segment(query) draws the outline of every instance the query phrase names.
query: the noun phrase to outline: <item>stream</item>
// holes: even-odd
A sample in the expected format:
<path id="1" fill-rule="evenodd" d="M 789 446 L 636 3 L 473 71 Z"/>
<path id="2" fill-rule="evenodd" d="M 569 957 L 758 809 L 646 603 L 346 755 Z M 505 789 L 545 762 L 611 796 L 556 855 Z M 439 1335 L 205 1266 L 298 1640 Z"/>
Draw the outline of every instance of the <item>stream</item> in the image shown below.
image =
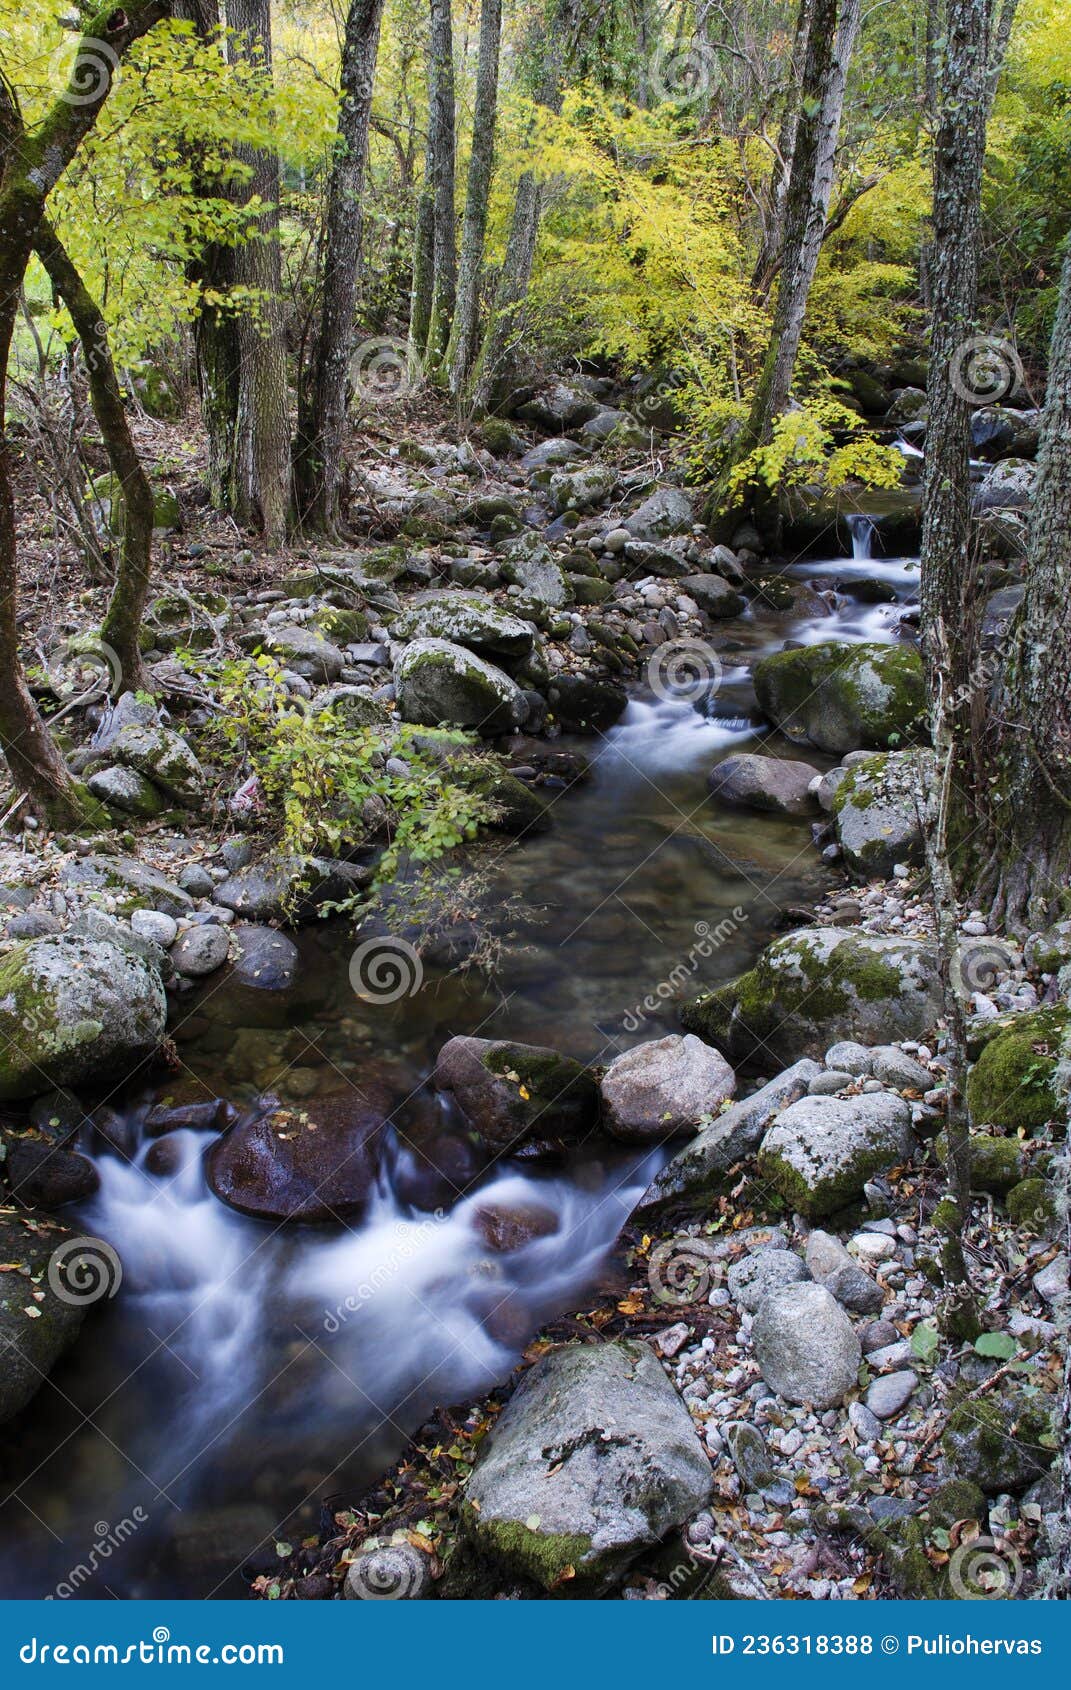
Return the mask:
<path id="1" fill-rule="evenodd" d="M 168 1088 L 124 1100 L 130 1154 L 92 1146 L 100 1190 L 67 1221 L 76 1231 L 114 1242 L 124 1265 L 120 1295 L 90 1314 L 82 1338 L 7 1437 L 0 1453 L 0 1553 L 7 1596 L 116 1597 L 243 1595 L 242 1566 L 257 1545 L 316 1532 L 323 1499 L 356 1500 L 436 1406 L 469 1401 L 504 1379 L 535 1330 L 613 1279 L 616 1237 L 665 1155 L 589 1146 L 556 1164 L 513 1159 L 482 1167 L 428 1080 L 439 1047 L 458 1032 L 549 1045 L 589 1062 L 606 1062 L 627 1046 L 678 1030 L 676 1002 L 747 968 L 793 906 L 817 900 L 831 884 L 806 821 L 731 811 L 708 804 L 706 778 L 715 762 L 746 747 L 831 765 L 757 725 L 747 675 L 754 657 L 791 642 L 893 640 L 919 586 L 915 560 L 870 557 L 873 527 L 864 517 L 853 523 L 854 558 L 795 564 L 786 577 L 800 589 L 793 612 L 757 610 L 713 629 L 723 679 L 708 699 L 636 693 L 618 726 L 573 748 L 592 760 L 588 779 L 557 796 L 548 832 L 485 853 L 485 919 L 502 952 L 494 972 L 456 972 L 428 959 L 420 989 L 389 1004 L 362 1001 L 349 980 L 354 938 L 339 922 L 300 931 L 298 977 L 289 993 L 250 993 L 219 985 L 180 1002 L 174 1032 L 185 1072 L 210 1093 L 246 1105 L 265 1090 L 299 1102 L 352 1087 L 390 1095 L 393 1126 L 369 1213 L 349 1228 L 276 1228 L 232 1212 L 209 1192 L 202 1170 L 205 1133 L 171 1134 L 167 1154 L 142 1131 L 147 1110 Z M 506 1254 L 490 1253 L 475 1223 L 481 1208 L 535 1204 L 552 1211 L 558 1228 Z"/>

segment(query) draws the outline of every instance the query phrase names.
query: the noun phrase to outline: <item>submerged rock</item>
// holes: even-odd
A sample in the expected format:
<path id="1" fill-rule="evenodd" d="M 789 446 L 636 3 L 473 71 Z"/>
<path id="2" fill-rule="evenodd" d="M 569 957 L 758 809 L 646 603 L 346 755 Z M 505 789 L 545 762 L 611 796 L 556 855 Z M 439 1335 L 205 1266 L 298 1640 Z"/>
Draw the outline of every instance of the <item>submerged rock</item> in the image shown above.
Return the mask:
<path id="1" fill-rule="evenodd" d="M 615 1136 L 628 1142 L 657 1142 L 697 1127 L 702 1117 L 713 1115 L 736 1088 L 732 1068 L 717 1051 L 693 1035 L 671 1035 L 625 1051 L 611 1063 L 600 1084 L 605 1127 Z"/>
<path id="2" fill-rule="evenodd" d="M 891 741 L 920 738 L 925 730 L 925 686 L 921 659 L 917 651 L 904 646 L 821 642 L 800 649 L 772 654 L 757 662 L 752 675 L 759 704 L 766 716 L 787 734 L 831 752 L 842 753 L 866 747 L 886 749 Z"/>
<path id="3" fill-rule="evenodd" d="M 596 1126 L 600 1094 L 593 1074 L 581 1064 L 550 1049 L 508 1041 L 459 1036 L 449 1040 L 439 1053 L 434 1075 L 435 1086 L 452 1094 L 468 1124 L 491 1147 L 505 1149 L 527 1138 L 547 1139 L 583 1137 Z"/>
<path id="4" fill-rule="evenodd" d="M 548 1353 L 524 1376 L 481 1450 L 465 1495 L 465 1534 L 478 1554 L 496 1567 L 552 1590 L 565 1578 L 576 1596 L 603 1595 L 638 1553 L 659 1541 L 703 1506 L 711 1489 L 711 1468 L 687 1411 L 650 1348 L 640 1341 L 618 1341 L 594 1346 L 566 1346 Z"/>
<path id="5" fill-rule="evenodd" d="M 753 970 L 683 1006 L 682 1024 L 736 1059 L 767 1067 L 803 1056 L 820 1058 L 834 1039 L 854 1037 L 862 1041 L 919 1038 L 929 1031 L 942 1011 L 934 948 L 913 939 L 871 935 L 854 929 L 819 927 L 802 929 L 775 940 L 760 956 Z"/>
<path id="6" fill-rule="evenodd" d="M 0 1100 L 31 1097 L 58 1086 L 116 1072 L 126 1073 L 156 1050 L 165 1034 L 166 1001 L 159 971 L 148 961 L 105 939 L 62 936 L 27 941 L 16 945 L 0 963 Z"/>
<path id="7" fill-rule="evenodd" d="M 603 733 L 618 720 L 627 706 L 628 696 L 624 687 L 618 683 L 598 676 L 586 675 L 574 675 L 557 678 L 548 694 L 556 721 L 565 732 L 588 733 Z"/>
<path id="8" fill-rule="evenodd" d="M 52 1222 L 43 1230 L 31 1215 L 0 1214 L 0 1257 L 10 1268 L 0 1276 L 0 1424 L 12 1418 L 32 1399 L 64 1351 L 76 1339 L 86 1311 L 83 1304 L 66 1301 L 55 1293 L 47 1273 L 52 1255 L 75 1237 Z"/>

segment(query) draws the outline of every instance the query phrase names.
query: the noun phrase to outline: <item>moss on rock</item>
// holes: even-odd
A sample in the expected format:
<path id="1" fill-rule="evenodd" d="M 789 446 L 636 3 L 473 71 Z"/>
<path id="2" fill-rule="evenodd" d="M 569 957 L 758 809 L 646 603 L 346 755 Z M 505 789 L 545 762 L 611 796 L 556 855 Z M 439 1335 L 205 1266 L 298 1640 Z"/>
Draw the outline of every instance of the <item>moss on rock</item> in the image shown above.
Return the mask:
<path id="1" fill-rule="evenodd" d="M 1062 1039 L 1067 1028 L 1068 1010 L 1059 1007 L 1022 1015 L 985 1045 L 968 1076 L 966 1095 L 972 1123 L 1000 1126 L 1011 1131 L 1038 1132 L 1061 1114 L 1053 1084 Z"/>

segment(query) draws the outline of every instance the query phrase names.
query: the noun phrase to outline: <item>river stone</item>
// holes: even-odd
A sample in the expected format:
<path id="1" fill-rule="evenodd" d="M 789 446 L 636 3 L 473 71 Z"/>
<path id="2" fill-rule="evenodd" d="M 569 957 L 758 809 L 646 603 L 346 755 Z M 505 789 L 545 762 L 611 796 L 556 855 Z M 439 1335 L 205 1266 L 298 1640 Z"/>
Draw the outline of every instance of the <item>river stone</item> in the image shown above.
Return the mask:
<path id="1" fill-rule="evenodd" d="M 879 1420 L 891 1419 L 900 1413 L 906 1406 L 918 1383 L 917 1375 L 911 1369 L 903 1369 L 874 1379 L 866 1392 L 865 1406 Z"/>
<path id="2" fill-rule="evenodd" d="M 484 1203 L 472 1215 L 472 1225 L 489 1249 L 497 1253 L 510 1253 L 535 1240 L 556 1234 L 560 1228 L 559 1216 L 551 1209 L 534 1203 L 527 1204 Z"/>
<path id="3" fill-rule="evenodd" d="M 57 1361 L 78 1335 L 85 1313 L 84 1306 L 69 1303 L 58 1297 L 48 1282 L 49 1259 L 57 1249 L 76 1236 L 50 1221 L 48 1230 L 35 1230 L 36 1216 L 0 1213 L 0 1258 L 6 1264 L 17 1264 L 26 1271 L 8 1271 L 0 1274 L 0 1423 L 8 1421 L 29 1403 Z M 44 1293 L 39 1302 L 32 1293 Z"/>
<path id="4" fill-rule="evenodd" d="M 805 1056 L 821 1058 L 833 1039 L 853 1037 L 863 1042 L 884 1039 L 921 1039 L 932 1029 L 942 1010 L 934 947 L 913 939 L 867 934 L 857 929 L 830 927 L 803 928 L 774 940 L 761 954 L 751 971 L 685 1004 L 680 1017 L 684 1026 L 723 1050 L 731 1060 L 751 1062 L 766 1069 Z"/>
<path id="5" fill-rule="evenodd" d="M 1019 1491 L 1049 1471 L 1056 1455 L 1051 1399 L 1012 1389 L 995 1396 L 965 1399 L 952 1410 L 940 1443 L 949 1469 L 956 1477 L 973 1482 L 986 1494 Z"/>
<path id="6" fill-rule="evenodd" d="M 280 991 L 289 989 L 294 984 L 299 964 L 299 952 L 292 940 L 274 928 L 238 922 L 231 930 L 232 942 L 232 979 L 243 986 L 265 991 Z"/>
<path id="7" fill-rule="evenodd" d="M 806 1265 L 795 1252 L 785 1249 L 768 1249 L 754 1252 L 733 1263 L 728 1270 L 727 1287 L 734 1300 L 748 1312 L 756 1312 L 766 1296 L 789 1285 L 808 1280 L 810 1276 Z"/>
<path id="8" fill-rule="evenodd" d="M 823 1071 L 815 1061 L 803 1059 L 748 1097 L 730 1106 L 669 1162 L 648 1188 L 637 1206 L 637 1213 L 669 1206 L 702 1208 L 723 1189 L 728 1172 L 745 1156 L 756 1150 L 768 1125 L 780 1110 L 806 1093 L 809 1083 Z"/>
<path id="9" fill-rule="evenodd" d="M 397 641 L 437 638 L 465 647 L 491 659 L 520 659 L 532 650 L 535 634 L 531 624 L 505 611 L 486 595 L 448 591 L 433 591 L 418 594 L 407 601 L 406 611 L 391 624 L 391 637 Z"/>
<path id="10" fill-rule="evenodd" d="M 627 1050 L 611 1063 L 601 1082 L 604 1124 L 613 1135 L 628 1142 L 657 1142 L 697 1127 L 703 1115 L 712 1115 L 736 1088 L 732 1069 L 714 1049 L 692 1035 L 671 1035 Z"/>
<path id="11" fill-rule="evenodd" d="M 508 582 L 521 588 L 524 595 L 539 605 L 552 609 L 561 608 L 570 602 L 572 594 L 564 573 L 547 547 L 543 546 L 533 553 L 519 553 L 504 560 L 502 566 L 502 576 Z"/>
<path id="12" fill-rule="evenodd" d="M 463 1516 L 466 1534 L 480 1556 L 553 1592 L 569 1568 L 569 1594 L 602 1596 L 637 1554 L 653 1546 L 707 1503 L 711 1487 L 711 1467 L 686 1409 L 649 1346 L 639 1341 L 620 1340 L 597 1345 L 566 1345 L 543 1356 L 524 1376 L 481 1448 L 467 1490 Z"/>
<path id="13" fill-rule="evenodd" d="M 384 1126 L 383 1119 L 346 1092 L 314 1100 L 305 1108 L 282 1108 L 239 1122 L 211 1146 L 205 1160 L 206 1179 L 212 1191 L 223 1202 L 245 1214 L 272 1221 L 328 1222 L 360 1217 L 365 1211 L 375 1183 L 378 1145 Z"/>
<path id="14" fill-rule="evenodd" d="M 0 1166 L 11 1194 L 21 1205 L 51 1210 L 70 1202 L 77 1202 L 93 1194 L 100 1184 L 97 1170 L 85 1155 L 30 1137 L 17 1138 L 5 1135 L 6 1156 Z"/>
<path id="15" fill-rule="evenodd" d="M 824 1410 L 837 1406 L 856 1384 L 862 1354 L 857 1336 L 842 1308 L 827 1289 L 814 1283 L 804 1282 L 773 1291 L 764 1299 L 753 1320 L 752 1335 L 756 1358 L 768 1387 L 788 1401 Z"/>
<path id="16" fill-rule="evenodd" d="M 931 751 L 920 749 L 886 754 L 857 763 L 848 770 L 831 799 L 837 836 L 848 868 L 861 878 L 890 878 L 897 864 L 919 865 L 925 858 L 917 801 L 934 776 L 934 761 Z"/>
<path id="17" fill-rule="evenodd" d="M 236 870 L 214 889 L 213 902 L 255 921 L 292 921 L 307 909 L 344 898 L 367 881 L 367 872 L 333 860 L 274 855 Z"/>
<path id="18" fill-rule="evenodd" d="M 907 646 L 821 642 L 800 649 L 772 654 L 757 661 L 752 674 L 758 702 L 766 717 L 790 736 L 831 752 L 842 753 L 866 747 L 885 750 L 894 736 L 901 740 L 921 737 L 925 722 L 925 688 L 921 657 Z"/>
<path id="19" fill-rule="evenodd" d="M 133 858 L 111 856 L 95 853 L 85 857 L 76 857 L 65 863 L 60 873 L 61 883 L 75 887 L 114 891 L 120 908 L 127 913 L 138 907 L 156 909 L 176 918 L 190 914 L 194 906 L 190 896 L 158 870 Z"/>
<path id="20" fill-rule="evenodd" d="M 857 1313 L 876 1313 L 883 1307 L 884 1295 L 881 1287 L 853 1259 L 839 1239 L 817 1227 L 808 1234 L 805 1249 L 806 1264 L 814 1280 L 826 1287 L 843 1306 Z"/>
<path id="21" fill-rule="evenodd" d="M 198 978 L 213 973 L 225 963 L 229 954 L 230 938 L 228 929 L 219 925 L 207 924 L 187 928 L 176 942 L 171 953 L 174 964 L 180 973 L 188 977 Z"/>
<path id="22" fill-rule="evenodd" d="M 160 974 L 148 961 L 109 941 L 64 935 L 17 943 L 0 962 L 0 1101 L 28 1098 L 55 1087 L 113 1073 L 125 1074 L 156 1051 L 165 1033 L 166 1001 Z"/>
<path id="23" fill-rule="evenodd" d="M 593 1074 L 579 1063 L 552 1050 L 504 1040 L 490 1040 L 458 1035 L 441 1048 L 434 1072 L 435 1087 L 452 1094 L 465 1119 L 486 1144 L 504 1150 L 527 1138 L 546 1139 L 585 1137 L 596 1125 L 599 1107 L 599 1090 Z"/>
<path id="24" fill-rule="evenodd" d="M 550 691 L 549 698 L 556 721 L 564 732 L 585 733 L 603 733 L 618 720 L 627 706 L 628 696 L 625 688 L 618 683 L 595 675 L 570 675 L 557 678 Z"/>
<path id="25" fill-rule="evenodd" d="M 725 619 L 741 615 L 746 608 L 747 600 L 720 576 L 712 573 L 701 573 L 680 578 L 679 589 L 692 598 L 704 613 L 713 619 Z"/>
<path id="26" fill-rule="evenodd" d="M 294 625 L 253 631 L 254 644 L 276 659 L 282 667 L 315 684 L 328 684 L 338 680 L 345 661 L 342 652 L 332 643 L 311 629 Z"/>
<path id="27" fill-rule="evenodd" d="M 840 1209 L 861 1195 L 866 1181 L 906 1158 L 912 1146 L 910 1106 L 903 1100 L 885 1092 L 844 1099 L 812 1096 L 796 1101 L 777 1116 L 762 1141 L 758 1168 L 792 1207 L 808 1217 L 824 1216 Z"/>
<path id="28" fill-rule="evenodd" d="M 573 470 L 560 471 L 550 477 L 548 491 L 555 514 L 561 515 L 568 511 L 588 513 L 598 509 L 610 498 L 617 484 L 617 476 L 613 469 L 602 463 L 592 463 Z"/>
<path id="29" fill-rule="evenodd" d="M 199 762 L 182 736 L 161 726 L 141 726 L 132 724 L 123 728 L 109 746 L 109 755 L 117 762 L 134 770 L 181 804 L 195 806 L 204 796 L 205 778 Z"/>
<path id="30" fill-rule="evenodd" d="M 591 448 L 571 439 L 551 439 L 540 442 L 523 454 L 519 461 L 519 468 L 528 473 L 553 467 L 578 463 L 591 456 Z"/>
<path id="31" fill-rule="evenodd" d="M 165 802 L 159 790 L 142 774 L 131 768 L 116 764 L 94 772 L 87 777 L 86 784 L 92 795 L 113 810 L 147 819 L 155 818 L 165 808 Z"/>
<path id="32" fill-rule="evenodd" d="M 130 919 L 130 928 L 135 935 L 165 949 L 173 945 L 178 933 L 178 925 L 174 918 L 161 911 L 140 909 L 132 912 Z"/>
<path id="33" fill-rule="evenodd" d="M 507 674 L 481 657 L 445 639 L 418 639 L 404 649 L 393 669 L 400 714 L 405 721 L 431 726 L 449 725 L 474 728 L 487 735 L 505 734 L 526 724 L 531 708 L 523 692 Z"/>
<path id="34" fill-rule="evenodd" d="M 896 1089 L 929 1090 L 933 1078 L 923 1065 L 893 1045 L 864 1046 L 854 1041 L 842 1041 L 829 1048 L 825 1059 L 828 1067 L 855 1077 L 871 1076 Z"/>
<path id="35" fill-rule="evenodd" d="M 599 403 L 590 394 L 559 380 L 517 408 L 516 415 L 522 420 L 544 429 L 549 433 L 561 434 L 572 427 L 577 427 L 593 418 L 600 409 Z"/>
<path id="36" fill-rule="evenodd" d="M 1037 472 L 1035 463 L 1019 458 L 1008 458 L 996 464 L 987 473 L 974 493 L 973 504 L 976 513 L 998 510 L 1028 510 L 1032 501 Z"/>
<path id="37" fill-rule="evenodd" d="M 654 541 L 674 535 L 690 533 L 695 519 L 694 507 L 691 498 L 681 489 L 668 485 L 653 492 L 623 524 L 635 540 Z"/>
<path id="38" fill-rule="evenodd" d="M 807 763 L 743 752 L 727 758 L 714 766 L 708 779 L 708 786 L 712 796 L 724 803 L 765 812 L 799 816 L 815 814 L 817 806 L 810 788 L 819 771 Z"/>

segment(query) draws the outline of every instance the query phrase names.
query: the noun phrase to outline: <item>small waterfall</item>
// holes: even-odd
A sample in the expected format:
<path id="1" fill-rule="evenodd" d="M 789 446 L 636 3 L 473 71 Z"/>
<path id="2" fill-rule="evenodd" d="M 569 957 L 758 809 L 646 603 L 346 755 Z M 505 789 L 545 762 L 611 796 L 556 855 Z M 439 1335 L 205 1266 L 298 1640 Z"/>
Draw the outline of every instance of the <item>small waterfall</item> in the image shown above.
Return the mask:
<path id="1" fill-rule="evenodd" d="M 870 561 L 873 556 L 873 540 L 875 532 L 875 523 L 870 517 L 862 513 L 848 513 L 845 519 L 852 541 L 852 556 L 855 561 Z"/>

